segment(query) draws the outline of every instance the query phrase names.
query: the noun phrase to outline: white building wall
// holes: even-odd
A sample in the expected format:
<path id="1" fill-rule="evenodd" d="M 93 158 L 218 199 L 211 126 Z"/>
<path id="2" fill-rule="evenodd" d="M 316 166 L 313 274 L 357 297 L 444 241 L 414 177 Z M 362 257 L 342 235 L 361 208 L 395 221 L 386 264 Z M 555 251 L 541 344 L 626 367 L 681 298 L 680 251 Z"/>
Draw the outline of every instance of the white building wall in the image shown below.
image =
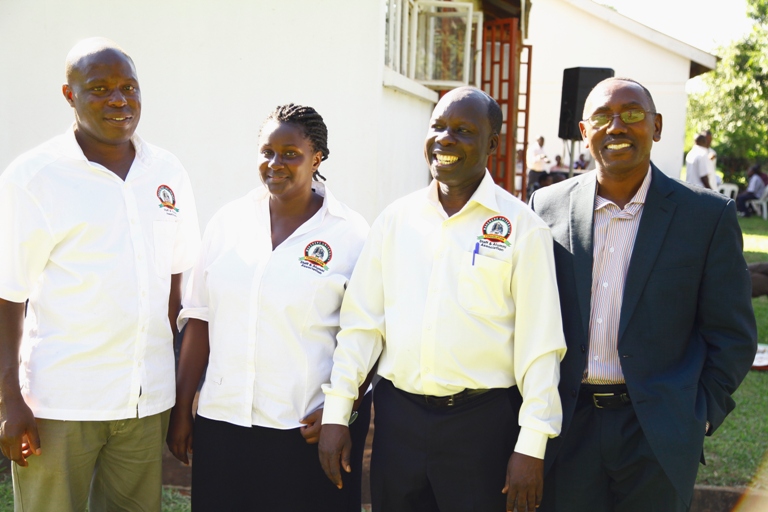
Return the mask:
<path id="1" fill-rule="evenodd" d="M 623 76 L 637 80 L 650 90 L 658 110 L 663 116 L 663 127 L 661 141 L 653 145 L 652 161 L 669 176 L 678 177 L 682 166 L 687 95 L 684 90 L 689 74 L 690 61 L 673 52 L 649 42 L 589 14 L 561 0 L 536 0 L 531 7 L 528 44 L 533 45 L 533 60 L 531 84 L 531 114 L 529 127 L 529 142 L 534 144 L 538 135 L 545 135 L 545 147 L 554 161 L 554 155 L 563 153 L 563 144 L 557 136 L 559 119 L 563 69 L 575 67 L 604 67 L 613 68 L 617 77 Z M 577 142 L 576 157 L 580 150 Z"/>
<path id="2" fill-rule="evenodd" d="M 188 170 L 196 193 L 202 226 L 226 202 L 239 197 L 259 183 L 255 165 L 258 131 L 266 115 L 278 104 L 292 102 L 314 106 L 328 124 L 330 157 L 320 168 L 337 196 L 371 221 L 389 202 L 427 182 L 418 176 L 418 167 L 425 168 L 419 152 L 432 104 L 382 88 L 385 28 L 383 2 L 370 0 L 291 0 L 271 1 L 135 0 L 128 5 L 111 1 L 1 0 L 0 11 L 0 101 L 0 172 L 20 153 L 65 130 L 73 120 L 72 111 L 60 93 L 65 55 L 76 42 L 91 35 L 109 37 L 122 46 L 135 60 L 142 90 L 143 112 L 138 132 L 148 141 L 176 153 Z"/>
<path id="3" fill-rule="evenodd" d="M 424 154 L 424 145 L 432 110 L 436 104 L 390 89 L 385 89 L 382 103 L 379 145 L 379 167 L 381 175 L 378 197 L 381 204 L 388 204 L 388 198 L 398 198 L 427 185 L 431 178 Z"/>

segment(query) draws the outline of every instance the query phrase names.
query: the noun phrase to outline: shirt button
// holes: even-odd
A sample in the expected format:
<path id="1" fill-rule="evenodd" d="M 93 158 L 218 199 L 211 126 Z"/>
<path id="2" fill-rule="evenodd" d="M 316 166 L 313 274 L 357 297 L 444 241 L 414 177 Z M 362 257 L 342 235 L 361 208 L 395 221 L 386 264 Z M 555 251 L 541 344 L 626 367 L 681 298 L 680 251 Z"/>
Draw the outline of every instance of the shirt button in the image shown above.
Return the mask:
<path id="1" fill-rule="evenodd" d="M 602 324 L 603 321 L 602 318 L 598 318 L 597 321 L 598 324 Z"/>
<path id="2" fill-rule="evenodd" d="M 612 247 L 610 247 L 609 250 L 610 253 L 613 253 L 614 252 L 614 248 Z"/>
<path id="3" fill-rule="evenodd" d="M 603 285 L 604 288 L 607 288 L 608 287 L 608 283 L 606 282 L 604 282 Z"/>
<path id="4" fill-rule="evenodd" d="M 599 356 L 595 356 L 594 355 L 593 360 L 597 361 L 599 360 Z"/>

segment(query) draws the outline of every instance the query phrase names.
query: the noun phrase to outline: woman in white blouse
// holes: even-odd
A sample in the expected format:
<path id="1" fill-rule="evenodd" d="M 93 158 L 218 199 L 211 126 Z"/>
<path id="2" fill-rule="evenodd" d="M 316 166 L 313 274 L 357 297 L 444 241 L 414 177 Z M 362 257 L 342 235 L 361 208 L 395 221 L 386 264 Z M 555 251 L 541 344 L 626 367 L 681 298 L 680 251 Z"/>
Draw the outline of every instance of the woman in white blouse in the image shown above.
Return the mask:
<path id="1" fill-rule="evenodd" d="M 312 108 L 290 104 L 278 107 L 266 120 L 260 132 L 258 168 L 263 185 L 221 209 L 208 224 L 197 264 L 190 278 L 178 322 L 180 328 L 186 324 L 177 377 L 177 396 L 169 427 L 168 447 L 185 464 L 193 447 L 192 508 L 197 511 L 286 510 L 359 511 L 362 450 L 370 416 L 370 397 L 359 406 L 360 418 L 350 426 L 358 451 L 351 464 L 357 473 L 348 476 L 341 491 L 325 477 L 316 454 L 324 400 L 321 385 L 329 380 L 343 294 L 369 229 L 365 219 L 335 199 L 319 178 L 318 167 L 328 156 L 326 127 L 320 115 Z M 195 417 L 191 414 L 194 394 L 207 362 L 207 370 Z"/>

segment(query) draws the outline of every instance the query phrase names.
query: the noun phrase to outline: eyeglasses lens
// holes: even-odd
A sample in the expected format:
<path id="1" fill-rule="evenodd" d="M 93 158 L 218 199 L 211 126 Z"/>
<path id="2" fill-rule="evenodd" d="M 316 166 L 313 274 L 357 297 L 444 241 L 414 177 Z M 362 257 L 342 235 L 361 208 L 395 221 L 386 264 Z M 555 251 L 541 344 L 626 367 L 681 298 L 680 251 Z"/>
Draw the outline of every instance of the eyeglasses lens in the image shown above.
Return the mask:
<path id="1" fill-rule="evenodd" d="M 601 128 L 609 124 L 613 118 L 618 116 L 626 124 L 632 124 L 644 120 L 645 116 L 645 111 L 638 109 L 631 109 L 615 115 L 609 114 L 596 114 L 588 118 L 589 121 L 593 128 Z"/>

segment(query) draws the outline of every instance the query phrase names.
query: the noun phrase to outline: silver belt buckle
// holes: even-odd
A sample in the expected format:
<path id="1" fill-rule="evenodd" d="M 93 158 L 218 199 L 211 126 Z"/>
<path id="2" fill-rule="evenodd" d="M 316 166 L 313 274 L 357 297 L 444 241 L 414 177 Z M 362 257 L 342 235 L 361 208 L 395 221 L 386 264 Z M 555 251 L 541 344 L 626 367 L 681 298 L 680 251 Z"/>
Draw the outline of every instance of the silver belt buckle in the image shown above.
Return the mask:
<path id="1" fill-rule="evenodd" d="M 615 393 L 593 393 L 593 398 L 592 396 L 594 406 L 597 408 L 603 408 L 605 407 L 600 406 L 597 401 L 597 397 L 606 397 L 615 396 Z"/>

